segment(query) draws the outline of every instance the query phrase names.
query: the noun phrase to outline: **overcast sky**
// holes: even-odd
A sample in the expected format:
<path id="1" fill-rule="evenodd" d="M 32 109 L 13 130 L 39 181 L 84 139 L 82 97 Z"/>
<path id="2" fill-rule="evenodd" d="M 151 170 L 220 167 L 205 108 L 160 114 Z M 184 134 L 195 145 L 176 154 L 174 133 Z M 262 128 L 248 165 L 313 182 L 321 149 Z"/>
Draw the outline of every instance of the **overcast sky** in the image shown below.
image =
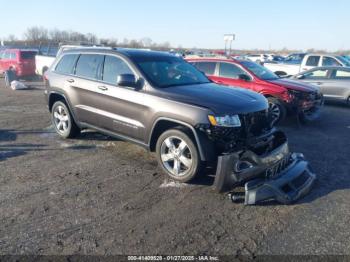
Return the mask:
<path id="1" fill-rule="evenodd" d="M 147 36 L 156 42 L 168 41 L 174 46 L 209 48 L 224 48 L 223 35 L 227 33 L 236 33 L 236 40 L 233 44 L 233 48 L 246 49 L 256 48 L 263 49 L 274 48 L 279 49 L 284 47 L 299 49 L 306 49 L 310 48 L 334 50 L 339 49 L 350 49 L 350 36 L 349 32 L 350 18 L 350 0 L 268 0 L 264 1 L 252 0 L 237 1 L 223 0 L 141 0 L 137 1 L 105 0 L 96 1 L 82 0 L 46 0 L 16 1 L 0 0 L 2 8 L 1 16 L 0 37 L 5 37 L 12 33 L 21 38 L 27 27 L 38 25 L 50 29 L 54 28 L 77 31 L 85 33 L 91 32 L 100 37 L 114 37 L 121 41 L 125 38 L 132 39 L 140 39 Z"/>

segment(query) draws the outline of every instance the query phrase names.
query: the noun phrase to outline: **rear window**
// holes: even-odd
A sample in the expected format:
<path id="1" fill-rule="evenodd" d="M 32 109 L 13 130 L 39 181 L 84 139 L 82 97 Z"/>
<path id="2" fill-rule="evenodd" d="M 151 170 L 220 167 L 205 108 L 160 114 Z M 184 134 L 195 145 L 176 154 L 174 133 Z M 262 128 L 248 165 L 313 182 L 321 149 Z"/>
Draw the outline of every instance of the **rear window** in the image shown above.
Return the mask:
<path id="1" fill-rule="evenodd" d="M 21 59 L 35 59 L 36 52 L 32 51 L 22 51 L 20 54 Z"/>
<path id="2" fill-rule="evenodd" d="M 75 63 L 79 55 L 75 54 L 68 54 L 64 56 L 63 56 L 57 65 L 55 69 L 56 72 L 66 74 L 72 74 Z"/>
<path id="3" fill-rule="evenodd" d="M 88 54 L 84 54 L 80 56 L 76 66 L 76 75 L 79 76 L 94 79 L 99 79 L 101 75 L 101 71 L 103 63 L 104 57 L 103 55 Z"/>
<path id="4" fill-rule="evenodd" d="M 320 56 L 309 56 L 306 63 L 306 66 L 318 66 L 320 58 Z"/>
<path id="5" fill-rule="evenodd" d="M 206 74 L 207 75 L 214 75 L 215 70 L 216 66 L 216 62 L 196 62 L 192 64 L 200 71 Z"/>

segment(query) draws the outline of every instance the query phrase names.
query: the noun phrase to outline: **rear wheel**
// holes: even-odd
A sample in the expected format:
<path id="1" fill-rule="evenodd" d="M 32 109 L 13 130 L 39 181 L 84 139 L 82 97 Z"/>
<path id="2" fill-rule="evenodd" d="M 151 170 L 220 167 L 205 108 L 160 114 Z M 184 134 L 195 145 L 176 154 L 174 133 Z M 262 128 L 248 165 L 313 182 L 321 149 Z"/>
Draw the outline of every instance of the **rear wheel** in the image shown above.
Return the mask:
<path id="1" fill-rule="evenodd" d="M 156 151 L 157 159 L 161 167 L 168 176 L 174 180 L 181 182 L 188 182 L 192 180 L 198 174 L 200 170 L 201 164 L 198 151 L 196 146 L 190 136 L 184 131 L 175 129 L 171 129 L 163 133 L 158 139 L 156 147 Z"/>
<path id="2" fill-rule="evenodd" d="M 61 137 L 66 138 L 70 138 L 74 137 L 80 133 L 80 129 L 79 128 L 74 121 L 74 120 L 68 108 L 64 102 L 62 101 L 58 101 L 54 103 L 54 104 L 51 111 L 51 119 L 56 131 Z"/>
<path id="3" fill-rule="evenodd" d="M 272 120 L 273 125 L 275 125 L 279 123 L 285 119 L 286 115 L 286 109 L 282 102 L 278 99 L 274 97 L 269 97 L 267 98 L 269 105 L 269 110 Z"/>

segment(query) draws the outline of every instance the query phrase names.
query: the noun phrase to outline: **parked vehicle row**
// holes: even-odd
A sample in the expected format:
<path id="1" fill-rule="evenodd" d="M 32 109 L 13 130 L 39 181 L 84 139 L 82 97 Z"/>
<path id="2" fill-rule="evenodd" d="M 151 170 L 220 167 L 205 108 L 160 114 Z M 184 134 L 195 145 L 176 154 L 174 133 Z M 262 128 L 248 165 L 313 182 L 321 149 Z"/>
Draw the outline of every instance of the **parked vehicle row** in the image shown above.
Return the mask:
<path id="1" fill-rule="evenodd" d="M 209 77 L 213 81 L 216 83 L 233 87 L 242 87 L 259 93 L 263 95 L 267 98 L 274 123 L 277 123 L 283 120 L 287 114 L 298 114 L 303 121 L 311 121 L 319 118 L 320 109 L 323 104 L 323 99 L 322 95 L 317 88 L 307 84 L 303 84 L 298 82 L 285 79 L 281 79 L 275 74 L 264 67 L 253 62 L 245 60 L 221 59 L 204 59 L 189 59 L 188 61 Z"/>
<path id="2" fill-rule="evenodd" d="M 311 54 L 301 53 L 299 54 L 293 54 L 289 56 L 283 61 L 280 63 L 264 63 L 264 66 L 274 72 L 280 76 L 292 76 L 304 71 L 306 71 L 316 67 L 325 66 L 341 66 L 348 67 L 350 66 L 350 62 L 342 56 L 338 55 Z"/>

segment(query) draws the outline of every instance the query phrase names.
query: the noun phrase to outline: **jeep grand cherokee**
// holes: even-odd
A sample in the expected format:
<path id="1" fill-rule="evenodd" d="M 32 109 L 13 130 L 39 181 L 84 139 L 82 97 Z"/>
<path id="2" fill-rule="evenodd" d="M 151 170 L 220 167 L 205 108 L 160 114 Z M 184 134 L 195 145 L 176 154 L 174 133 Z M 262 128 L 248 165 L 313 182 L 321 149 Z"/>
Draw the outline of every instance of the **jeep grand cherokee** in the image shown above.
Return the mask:
<path id="1" fill-rule="evenodd" d="M 90 128 L 112 136 L 133 142 L 155 152 L 160 166 L 172 179 L 183 182 L 188 182 L 198 174 L 206 162 L 217 161 L 219 155 L 239 153 L 239 157 L 235 161 L 235 170 L 238 174 L 237 183 L 257 177 L 266 177 L 266 167 L 280 166 L 279 170 L 271 171 L 270 177 L 277 175 L 293 161 L 285 147 L 287 142 L 284 136 L 270 125 L 267 100 L 261 95 L 244 89 L 234 89 L 214 84 L 202 73 L 181 58 L 161 52 L 146 51 L 127 49 L 76 49 L 62 53 L 46 73 L 46 94 L 53 124 L 58 134 L 65 139 L 78 135 L 81 129 Z M 239 159 L 245 153 L 249 153 L 249 159 Z M 258 173 L 255 164 L 261 165 Z M 259 164 L 259 159 L 264 161 Z"/>

